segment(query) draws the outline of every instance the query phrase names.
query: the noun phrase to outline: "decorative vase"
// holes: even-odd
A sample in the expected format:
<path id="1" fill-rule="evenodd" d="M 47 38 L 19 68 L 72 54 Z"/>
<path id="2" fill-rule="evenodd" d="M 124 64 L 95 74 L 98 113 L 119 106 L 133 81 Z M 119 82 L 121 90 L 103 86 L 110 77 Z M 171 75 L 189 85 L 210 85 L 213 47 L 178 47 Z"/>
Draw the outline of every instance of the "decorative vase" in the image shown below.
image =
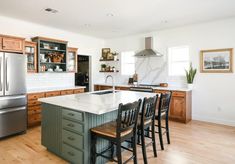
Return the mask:
<path id="1" fill-rule="evenodd" d="M 192 83 L 188 83 L 188 85 L 187 83 L 188 89 L 193 89 L 193 84 Z"/>

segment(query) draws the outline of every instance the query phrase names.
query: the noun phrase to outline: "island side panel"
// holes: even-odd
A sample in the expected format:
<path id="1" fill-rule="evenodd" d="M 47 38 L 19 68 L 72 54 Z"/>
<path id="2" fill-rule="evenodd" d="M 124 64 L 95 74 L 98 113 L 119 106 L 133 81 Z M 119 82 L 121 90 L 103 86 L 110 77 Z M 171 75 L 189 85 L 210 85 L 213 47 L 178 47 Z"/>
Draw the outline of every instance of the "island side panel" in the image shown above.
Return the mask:
<path id="1" fill-rule="evenodd" d="M 42 103 L 42 122 L 41 127 L 42 125 L 41 136 L 41 141 L 42 145 L 46 147 L 48 150 L 54 153 L 59 156 L 61 156 L 62 138 L 61 139 L 62 123 L 62 113 L 60 107 L 48 104 Z"/>
<path id="2" fill-rule="evenodd" d="M 89 113 L 85 113 L 85 136 L 87 136 L 85 140 L 85 146 L 86 144 L 84 151 L 84 162 L 85 164 L 90 163 L 90 155 L 91 142 L 90 129 L 97 126 L 105 123 L 108 122 L 116 120 L 117 116 L 117 110 L 112 112 L 111 112 L 100 115 L 93 114 Z M 96 146 L 97 148 L 97 152 L 99 152 L 104 149 L 107 148 L 109 143 L 108 144 L 107 140 L 99 139 L 98 138 Z M 107 162 L 107 160 L 101 157 L 98 157 L 96 161 L 97 164 L 102 164 Z"/>

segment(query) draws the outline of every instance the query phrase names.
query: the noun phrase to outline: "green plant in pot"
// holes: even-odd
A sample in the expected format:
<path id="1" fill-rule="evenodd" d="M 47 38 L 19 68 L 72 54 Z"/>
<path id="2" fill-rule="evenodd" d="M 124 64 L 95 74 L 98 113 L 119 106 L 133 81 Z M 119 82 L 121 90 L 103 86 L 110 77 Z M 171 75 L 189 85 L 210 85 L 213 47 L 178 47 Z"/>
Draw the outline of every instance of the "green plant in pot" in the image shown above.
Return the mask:
<path id="1" fill-rule="evenodd" d="M 101 64 L 101 71 L 105 71 L 106 65 L 107 64 Z"/>
<path id="2" fill-rule="evenodd" d="M 195 67 L 195 70 L 192 66 L 192 63 L 190 63 L 190 65 L 189 70 L 185 70 L 186 74 L 187 81 L 188 87 L 188 88 L 192 89 L 193 85 L 194 78 L 196 74 L 197 70 Z"/>

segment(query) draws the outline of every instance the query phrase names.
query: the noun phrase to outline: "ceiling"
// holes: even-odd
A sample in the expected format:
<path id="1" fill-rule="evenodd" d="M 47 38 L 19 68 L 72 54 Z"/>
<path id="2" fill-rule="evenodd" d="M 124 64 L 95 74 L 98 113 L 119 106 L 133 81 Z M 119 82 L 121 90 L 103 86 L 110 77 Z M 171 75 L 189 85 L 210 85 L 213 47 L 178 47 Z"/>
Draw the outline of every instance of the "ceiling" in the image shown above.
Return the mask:
<path id="1" fill-rule="evenodd" d="M 217 20 L 235 16 L 235 0 L 20 0 L 0 0 L 0 15 L 17 18 L 36 23 L 54 27 L 70 31 L 88 35 L 101 38 L 110 38 L 123 36 L 140 33 L 144 33 L 156 30 L 203 22 Z M 56 14 L 45 12 L 44 9 L 49 7 L 60 11 Z"/>

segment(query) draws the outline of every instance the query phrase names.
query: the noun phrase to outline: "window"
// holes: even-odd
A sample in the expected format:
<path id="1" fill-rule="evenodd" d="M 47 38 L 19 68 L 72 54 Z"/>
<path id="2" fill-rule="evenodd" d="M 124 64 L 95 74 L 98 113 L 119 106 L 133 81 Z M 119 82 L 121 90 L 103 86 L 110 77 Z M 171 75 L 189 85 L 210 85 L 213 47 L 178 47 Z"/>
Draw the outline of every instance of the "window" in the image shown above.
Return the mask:
<path id="1" fill-rule="evenodd" d="M 129 51 L 127 52 L 122 52 L 121 55 L 121 74 L 124 75 L 133 75 L 135 71 L 135 56 L 134 58 L 135 52 L 133 51 Z"/>
<path id="2" fill-rule="evenodd" d="M 189 47 L 187 46 L 181 46 L 179 47 L 170 47 L 168 50 L 168 61 L 169 65 L 168 69 L 169 73 L 169 76 L 181 76 L 185 75 L 185 69 L 188 69 L 189 67 Z"/>

